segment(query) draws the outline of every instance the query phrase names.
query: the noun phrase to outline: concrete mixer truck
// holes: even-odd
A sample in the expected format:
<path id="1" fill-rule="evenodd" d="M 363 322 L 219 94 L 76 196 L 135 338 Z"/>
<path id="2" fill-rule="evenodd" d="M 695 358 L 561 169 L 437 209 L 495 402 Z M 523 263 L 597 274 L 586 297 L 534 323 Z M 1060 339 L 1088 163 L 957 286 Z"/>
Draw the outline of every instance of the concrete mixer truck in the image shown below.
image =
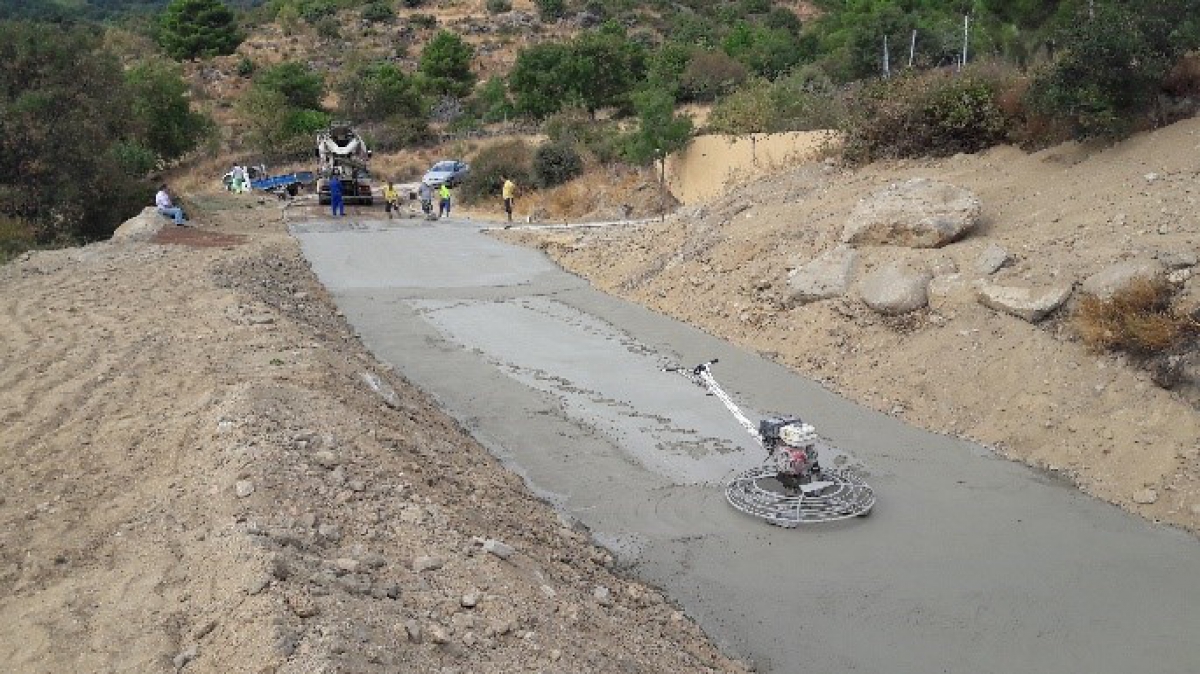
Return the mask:
<path id="1" fill-rule="evenodd" d="M 335 179 L 341 182 L 344 201 L 348 204 L 373 205 L 373 199 L 368 164 L 371 154 L 365 143 L 348 122 L 334 122 L 328 130 L 317 135 L 318 174 L 317 187 L 319 204 L 326 205 L 330 203 L 330 182 Z"/>

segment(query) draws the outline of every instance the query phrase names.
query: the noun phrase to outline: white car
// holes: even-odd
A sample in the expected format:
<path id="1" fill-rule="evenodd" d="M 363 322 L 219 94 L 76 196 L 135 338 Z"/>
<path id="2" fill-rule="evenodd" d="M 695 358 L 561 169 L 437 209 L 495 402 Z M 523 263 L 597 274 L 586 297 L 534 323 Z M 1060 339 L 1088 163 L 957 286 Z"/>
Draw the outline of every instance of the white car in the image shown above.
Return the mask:
<path id="1" fill-rule="evenodd" d="M 457 187 L 465 179 L 469 172 L 469 165 L 459 160 L 444 160 L 436 163 L 423 177 L 424 182 L 435 188 L 445 184 L 452 188 Z"/>

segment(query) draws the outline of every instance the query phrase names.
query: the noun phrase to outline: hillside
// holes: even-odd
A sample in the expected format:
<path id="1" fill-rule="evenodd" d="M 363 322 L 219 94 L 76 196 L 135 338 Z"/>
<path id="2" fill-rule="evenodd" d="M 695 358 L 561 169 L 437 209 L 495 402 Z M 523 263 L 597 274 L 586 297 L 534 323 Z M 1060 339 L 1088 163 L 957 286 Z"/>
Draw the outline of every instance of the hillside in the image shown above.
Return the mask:
<path id="1" fill-rule="evenodd" d="M 729 192 L 703 206 L 684 208 L 663 223 L 593 229 L 508 232 L 506 238 L 544 249 L 562 265 L 606 291 L 640 303 L 766 355 L 867 406 L 928 429 L 978 441 L 1007 456 L 1069 479 L 1083 490 L 1151 518 L 1200 532 L 1200 420 L 1195 383 L 1174 392 L 1159 388 L 1146 370 L 1127 357 L 1092 353 L 1082 345 L 1067 317 L 1073 305 L 1036 324 L 986 308 L 976 301 L 970 285 L 977 279 L 1033 288 L 1080 281 L 1120 260 L 1182 260 L 1180 310 L 1193 313 L 1200 305 L 1200 282 L 1194 272 L 1200 241 L 1196 183 L 1200 120 L 1191 119 L 1108 148 L 1066 145 L 1030 155 L 1010 146 L 942 160 L 887 162 L 852 171 L 824 162 L 781 171 Z M 931 273 L 930 308 L 899 317 L 883 317 L 864 306 L 856 288 L 844 297 L 804 304 L 789 301 L 788 272 L 836 246 L 854 204 L 877 188 L 917 177 L 941 180 L 973 190 L 983 203 L 981 225 L 963 240 L 935 250 L 861 246 L 856 279 L 893 261 Z M 978 270 L 980 255 L 992 245 L 1007 251 L 1008 262 L 992 275 Z"/>

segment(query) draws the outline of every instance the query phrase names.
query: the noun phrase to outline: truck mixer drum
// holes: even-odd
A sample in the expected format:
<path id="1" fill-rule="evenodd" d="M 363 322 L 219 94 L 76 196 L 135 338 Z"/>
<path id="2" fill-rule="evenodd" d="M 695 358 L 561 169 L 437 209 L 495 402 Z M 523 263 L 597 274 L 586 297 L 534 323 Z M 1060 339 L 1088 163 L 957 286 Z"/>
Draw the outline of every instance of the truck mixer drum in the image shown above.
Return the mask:
<path id="1" fill-rule="evenodd" d="M 794 416 L 777 416 L 764 419 L 754 425 L 716 381 L 710 370 L 716 359 L 691 368 L 665 368 L 706 389 L 721 401 L 743 427 L 767 452 L 767 461 L 763 465 L 743 471 L 727 483 L 725 490 L 726 498 L 735 509 L 782 527 L 795 527 L 801 524 L 833 521 L 867 515 L 875 504 L 874 491 L 852 470 L 823 468 L 818 461 L 820 440 L 813 426 Z"/>

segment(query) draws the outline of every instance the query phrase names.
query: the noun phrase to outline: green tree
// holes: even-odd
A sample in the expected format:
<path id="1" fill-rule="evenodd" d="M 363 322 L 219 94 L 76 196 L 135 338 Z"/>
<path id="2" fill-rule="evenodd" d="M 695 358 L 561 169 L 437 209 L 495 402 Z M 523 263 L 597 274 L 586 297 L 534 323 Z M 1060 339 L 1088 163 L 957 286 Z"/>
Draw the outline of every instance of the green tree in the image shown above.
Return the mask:
<path id="1" fill-rule="evenodd" d="M 160 162 L 173 160 L 194 149 L 213 128 L 212 120 L 205 115 L 192 110 L 187 94 L 187 86 L 178 67 L 174 63 L 150 59 L 135 65 L 124 74 L 130 94 L 132 117 L 137 133 Z"/>
<path id="2" fill-rule="evenodd" d="M 772 28 L 740 21 L 734 27 L 722 42 L 722 47 L 726 54 L 740 62 L 760 76 L 774 78 L 779 76 L 801 61 L 800 42 L 794 33 L 782 28 Z"/>
<path id="3" fill-rule="evenodd" d="M 657 158 L 684 148 L 691 138 L 693 127 L 690 117 L 675 115 L 675 100 L 669 93 L 657 88 L 648 87 L 633 94 L 633 103 L 638 115 L 638 129 L 627 138 L 625 154 L 634 163 L 645 164 Z"/>
<path id="4" fill-rule="evenodd" d="M 455 33 L 442 29 L 426 45 L 422 51 L 419 62 L 419 71 L 427 80 L 435 91 L 462 97 L 470 92 L 476 81 L 476 76 L 471 69 L 471 64 L 474 57 L 474 48 Z"/>
<path id="5" fill-rule="evenodd" d="M 0 217 L 32 224 L 39 243 L 103 239 L 109 237 L 117 225 L 138 211 L 152 195 L 143 173 L 148 152 L 134 130 L 131 102 L 117 57 L 103 49 L 96 31 L 87 27 L 0 22 Z"/>
<path id="6" fill-rule="evenodd" d="M 510 89 L 514 95 L 516 109 L 521 113 L 540 119 L 552 114 L 567 105 L 577 101 L 571 68 L 572 50 L 564 43 L 546 42 L 520 51 L 509 76 Z"/>
<path id="7" fill-rule="evenodd" d="M 233 12 L 218 0 L 172 0 L 161 17 L 158 36 L 159 42 L 168 55 L 179 60 L 210 57 L 220 55 L 232 54 L 242 40 Z"/>
<path id="8" fill-rule="evenodd" d="M 614 23 L 608 23 L 601 30 L 585 32 L 576 37 L 571 46 L 570 76 L 573 80 L 576 95 L 592 115 L 598 108 L 619 106 L 628 102 L 629 94 L 646 73 L 645 52 L 641 45 L 628 39 L 623 29 Z"/>
<path id="9" fill-rule="evenodd" d="M 544 22 L 553 22 L 565 15 L 566 8 L 565 0 L 534 0 L 539 14 L 539 18 Z"/>

